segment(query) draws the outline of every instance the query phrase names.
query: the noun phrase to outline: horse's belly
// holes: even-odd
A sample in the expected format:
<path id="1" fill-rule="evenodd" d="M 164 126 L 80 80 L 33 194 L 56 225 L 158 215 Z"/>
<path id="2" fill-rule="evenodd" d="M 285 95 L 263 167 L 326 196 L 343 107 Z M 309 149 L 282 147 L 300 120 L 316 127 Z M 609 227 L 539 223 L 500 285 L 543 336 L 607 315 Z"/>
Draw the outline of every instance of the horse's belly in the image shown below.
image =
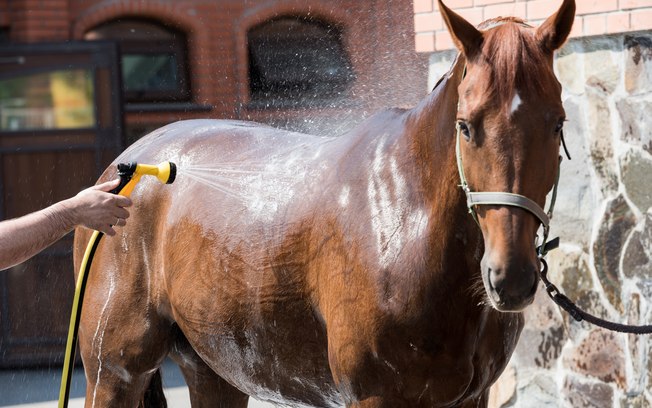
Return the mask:
<path id="1" fill-rule="evenodd" d="M 338 407 L 342 406 L 339 395 L 335 388 L 326 357 L 326 350 L 321 350 L 309 335 L 284 336 L 272 335 L 264 329 L 250 329 L 239 333 L 223 334 L 216 336 L 204 336 L 195 347 L 202 357 L 217 374 L 228 381 L 242 391 L 256 399 L 295 406 L 311 406 Z"/>
<path id="2" fill-rule="evenodd" d="M 232 304 L 221 304 L 212 311 L 209 322 L 183 318 L 183 310 L 179 310 L 177 321 L 193 348 L 216 373 L 245 393 L 259 400 L 299 407 L 303 406 L 338 407 L 344 406 L 334 384 L 328 362 L 326 335 L 322 325 L 305 307 L 300 307 L 301 302 L 288 300 L 268 303 L 261 302 L 255 296 L 243 297 L 250 301 L 237 307 Z"/>

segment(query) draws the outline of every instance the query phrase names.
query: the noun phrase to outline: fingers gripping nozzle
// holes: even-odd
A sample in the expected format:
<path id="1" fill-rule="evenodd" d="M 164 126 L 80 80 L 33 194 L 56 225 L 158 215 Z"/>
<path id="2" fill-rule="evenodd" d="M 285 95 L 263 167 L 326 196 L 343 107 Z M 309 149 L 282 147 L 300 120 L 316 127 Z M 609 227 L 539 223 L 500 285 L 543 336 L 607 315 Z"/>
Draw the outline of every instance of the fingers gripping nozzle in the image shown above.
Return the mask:
<path id="1" fill-rule="evenodd" d="M 132 186 L 135 186 L 143 175 L 151 175 L 156 177 L 161 183 L 168 184 L 173 183 L 176 177 L 177 168 L 174 163 L 166 161 L 156 165 L 140 164 L 136 162 L 120 163 L 117 166 L 120 183 L 118 187 L 111 192 L 119 194 L 128 183 L 132 182 Z M 125 193 L 129 194 L 130 190 Z"/>

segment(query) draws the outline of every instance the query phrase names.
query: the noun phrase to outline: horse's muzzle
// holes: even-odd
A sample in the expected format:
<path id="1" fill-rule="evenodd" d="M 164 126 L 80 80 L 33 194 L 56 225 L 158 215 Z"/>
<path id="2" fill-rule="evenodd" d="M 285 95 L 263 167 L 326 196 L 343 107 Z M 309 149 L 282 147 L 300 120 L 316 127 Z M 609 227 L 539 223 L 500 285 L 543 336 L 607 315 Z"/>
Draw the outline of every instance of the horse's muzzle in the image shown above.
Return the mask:
<path id="1" fill-rule="evenodd" d="M 481 263 L 483 282 L 489 298 L 495 309 L 502 312 L 519 312 L 532 303 L 535 295 L 538 284 L 537 264 L 528 260 L 520 262 L 495 262 L 491 260 L 485 255 Z"/>

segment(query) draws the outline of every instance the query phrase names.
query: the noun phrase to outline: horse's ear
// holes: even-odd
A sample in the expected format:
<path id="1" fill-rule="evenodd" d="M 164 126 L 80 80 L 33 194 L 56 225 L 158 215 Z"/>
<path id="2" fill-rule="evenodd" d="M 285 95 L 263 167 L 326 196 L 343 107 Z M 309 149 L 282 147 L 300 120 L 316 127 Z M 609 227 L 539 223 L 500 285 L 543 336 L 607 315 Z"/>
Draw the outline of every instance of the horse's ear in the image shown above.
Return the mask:
<path id="1" fill-rule="evenodd" d="M 475 55 L 480 53 L 483 40 L 483 34 L 471 24 L 450 9 L 440 0 L 439 1 L 439 9 L 449 31 L 456 46 L 468 59 L 472 59 Z"/>
<path id="2" fill-rule="evenodd" d="M 546 19 L 537 30 L 537 37 L 542 45 L 547 51 L 551 52 L 559 48 L 563 45 L 571 31 L 574 19 L 576 6 L 574 0 L 564 0 L 558 11 L 553 15 Z"/>

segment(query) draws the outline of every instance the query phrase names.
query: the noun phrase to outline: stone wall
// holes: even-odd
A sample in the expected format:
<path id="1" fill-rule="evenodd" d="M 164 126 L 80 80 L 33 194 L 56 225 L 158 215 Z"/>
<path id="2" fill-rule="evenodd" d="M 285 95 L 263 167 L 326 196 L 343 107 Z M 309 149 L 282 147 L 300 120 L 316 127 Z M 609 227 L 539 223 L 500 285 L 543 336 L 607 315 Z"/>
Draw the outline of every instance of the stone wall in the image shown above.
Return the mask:
<path id="1" fill-rule="evenodd" d="M 630 324 L 652 324 L 652 31 L 571 40 L 556 56 L 555 69 L 564 89 L 563 98 L 568 121 L 565 127 L 565 137 L 572 159 L 563 161 L 559 193 L 551 234 L 562 238 L 561 247 L 548 255 L 551 279 L 566 294 L 589 312 L 600 317 Z M 526 326 L 508 367 L 492 391 L 491 407 L 652 407 L 652 337 L 617 334 L 575 321 L 555 306 L 540 286 L 534 305 L 526 311 Z M 454 53 L 444 52 L 431 55 L 430 83 L 449 68 Z"/>

